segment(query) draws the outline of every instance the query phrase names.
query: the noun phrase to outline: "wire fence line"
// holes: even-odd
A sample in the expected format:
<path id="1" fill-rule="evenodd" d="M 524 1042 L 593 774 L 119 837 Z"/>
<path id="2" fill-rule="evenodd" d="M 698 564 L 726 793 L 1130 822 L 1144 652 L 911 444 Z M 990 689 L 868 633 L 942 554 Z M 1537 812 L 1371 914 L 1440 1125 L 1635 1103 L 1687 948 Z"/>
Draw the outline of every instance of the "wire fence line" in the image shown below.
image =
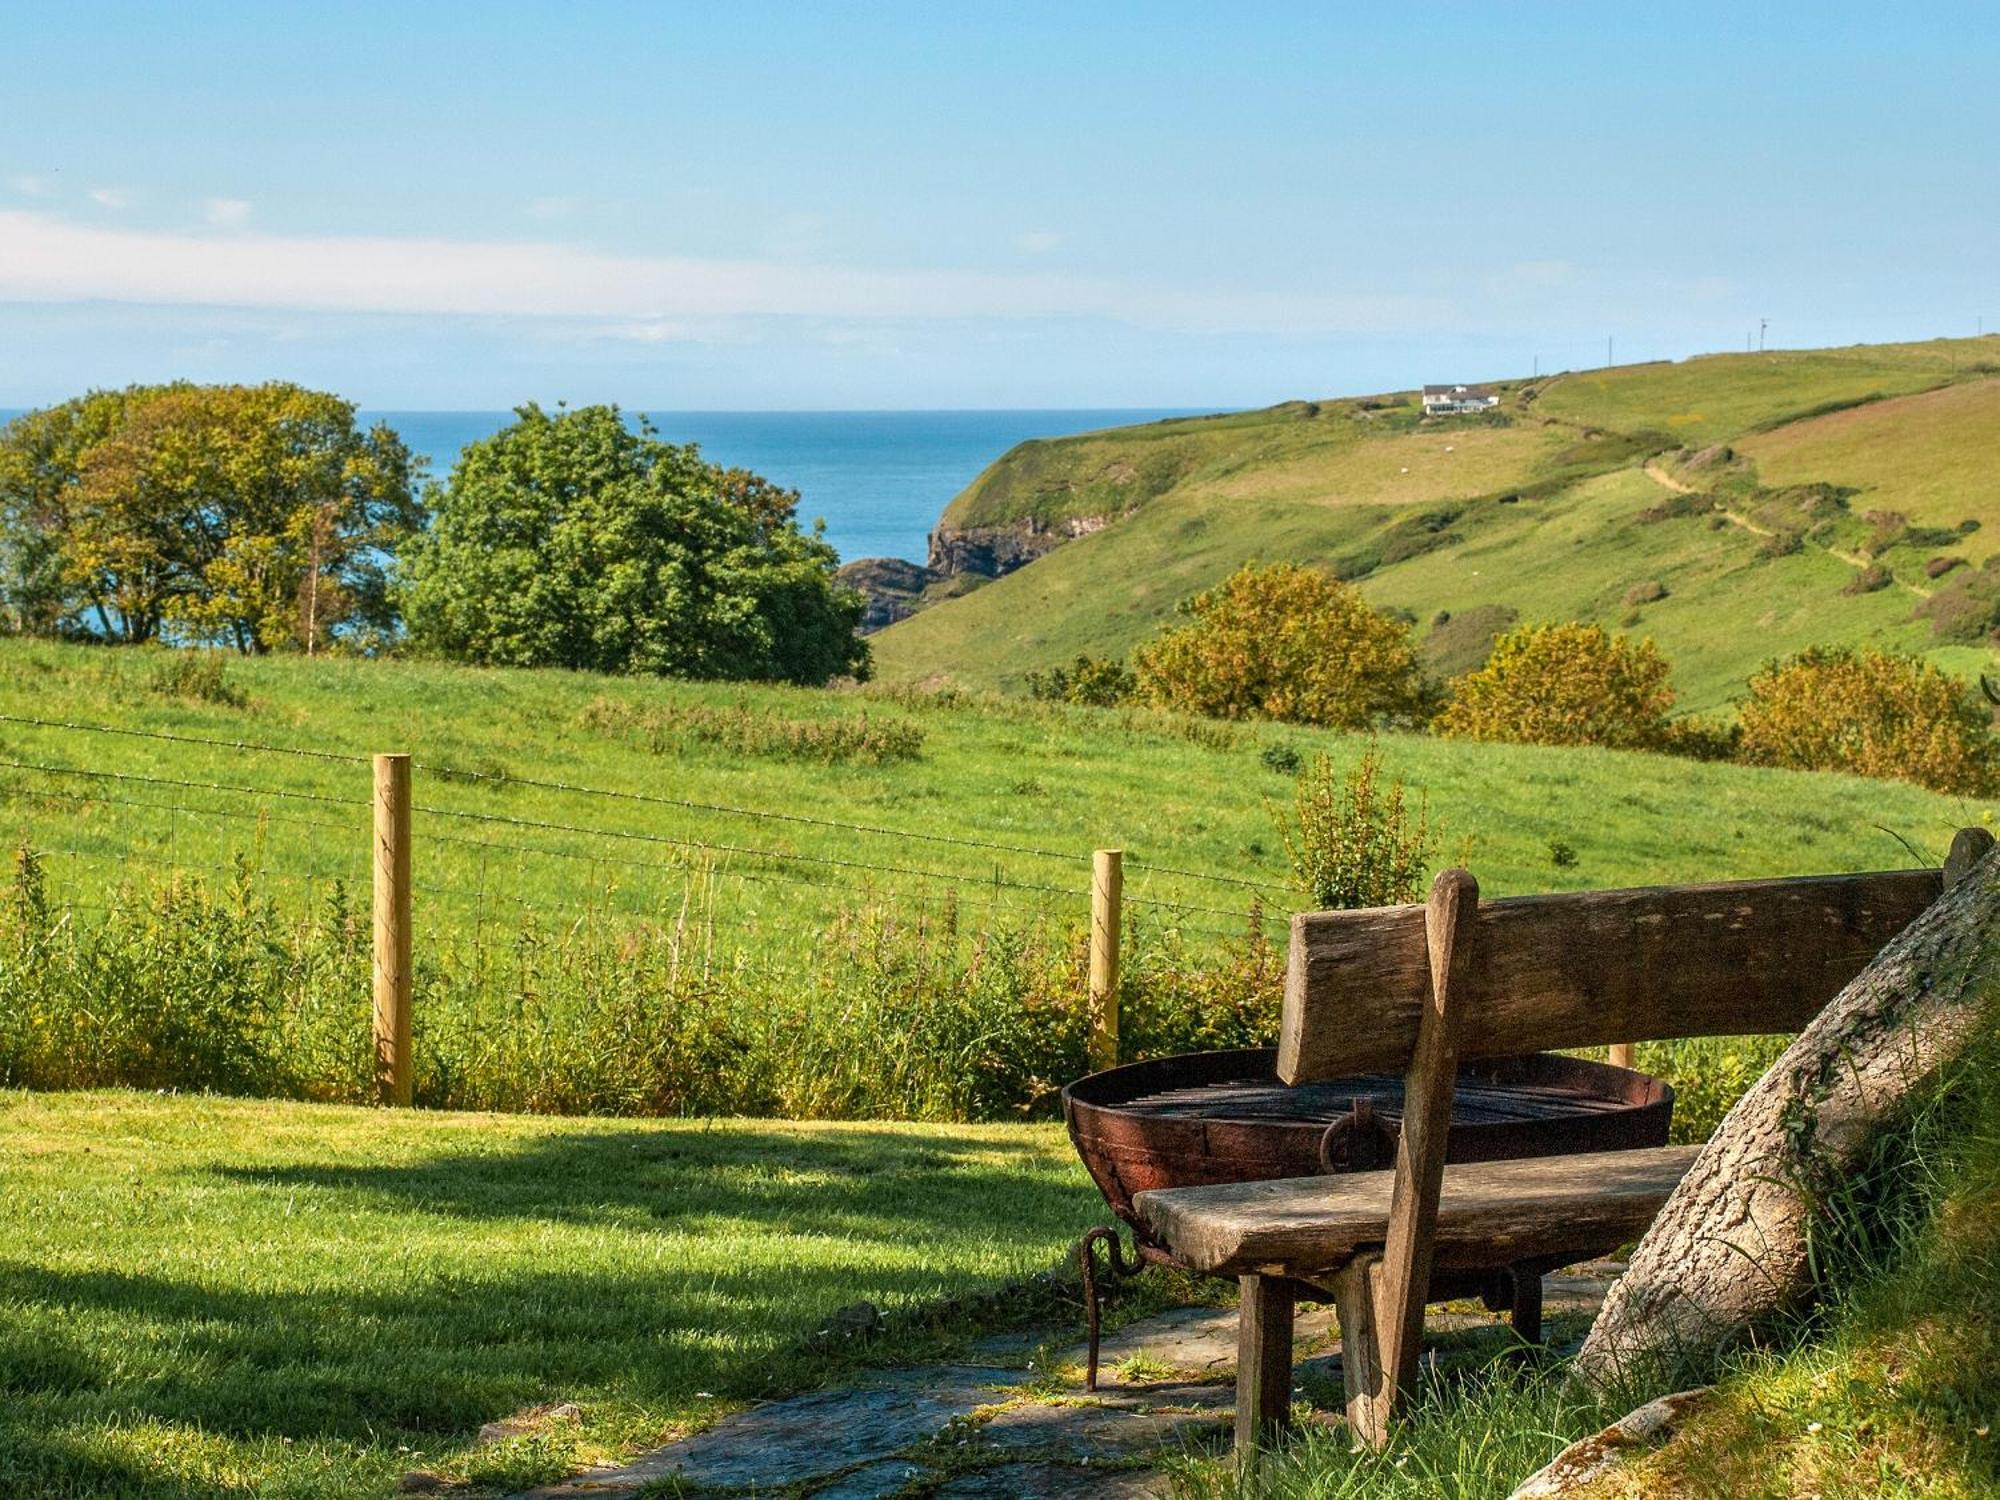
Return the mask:
<path id="1" fill-rule="evenodd" d="M 962 908 L 1040 919 L 1057 906 L 1079 905 L 1087 886 L 1006 870 L 996 858 L 980 869 L 954 868 L 725 840 L 688 832 L 668 832 L 421 803 L 410 808 L 417 817 L 480 829 L 472 839 L 430 827 L 423 838 L 479 858 L 476 899 L 547 912 L 553 903 L 546 887 L 529 898 L 502 887 L 531 882 L 531 868 L 549 860 L 620 869 L 681 883 L 699 878 L 713 883 L 744 882 L 795 897 L 810 890 L 841 902 L 926 899 L 913 886 Z M 77 808 L 99 806 L 172 821 L 169 845 L 180 843 L 182 822 L 256 825 L 299 831 L 299 842 L 315 848 L 358 833 L 357 823 L 303 814 L 290 808 L 361 810 L 371 798 L 245 779 L 211 779 L 16 757 L 0 757 L 0 771 L 14 772 L 16 795 Z M 1075 866 L 1089 862 L 1089 853 L 642 792 L 411 761 L 442 785 L 471 782 L 633 806 L 669 808 L 1001 856 Z M 1122 904 L 1193 935 L 1230 941 L 1285 919 L 1264 907 L 1282 888 L 1267 880 L 1134 859 L 1129 867 L 1139 879 Z M 65 734 L 159 741 L 226 752 L 270 754 L 359 768 L 375 757 L 337 751 L 1 712 L 0 722 Z M 238 867 L 146 853 L 129 836 L 114 850 L 76 850 L 74 827 L 70 852 L 79 857 L 241 875 Z M 261 878 L 314 883 L 367 880 L 369 869 L 295 871 L 261 856 L 250 871 Z M 1161 879 L 1254 893 L 1244 909 L 1188 899 L 1156 889 Z M 465 904 L 461 886 L 425 881 L 424 895 Z M 602 847 L 606 844 L 676 851 L 673 859 L 637 858 Z M 775 913 L 755 912 L 746 920 L 763 932 L 784 925 Z M 628 885 L 641 909 L 674 899 Z M 124 794 L 133 787 L 175 794 L 167 800 Z M 86 785 L 88 789 L 31 784 L 33 777 Z M 609 878 L 591 881 L 590 890 L 610 887 Z M 550 836 L 537 842 L 522 841 L 520 833 Z M 494 828 L 517 837 L 492 839 Z"/>
<path id="2" fill-rule="evenodd" d="M 449 783 L 472 783 L 665 807 L 757 821 L 813 827 L 838 832 L 969 849 L 1072 864 L 1089 862 L 1088 852 L 825 817 L 774 809 L 762 809 L 640 791 L 461 767 L 445 762 L 412 760 L 413 767 Z M 72 720 L 0 713 L 0 723 L 198 746 L 215 749 L 296 757 L 322 762 L 364 766 L 372 762 L 370 755 Z M 1150 861 L 1134 856 L 1131 866 L 1184 880 L 1282 894 L 1284 887 L 1271 881 Z M 273 789 L 270 795 L 288 795 Z"/>

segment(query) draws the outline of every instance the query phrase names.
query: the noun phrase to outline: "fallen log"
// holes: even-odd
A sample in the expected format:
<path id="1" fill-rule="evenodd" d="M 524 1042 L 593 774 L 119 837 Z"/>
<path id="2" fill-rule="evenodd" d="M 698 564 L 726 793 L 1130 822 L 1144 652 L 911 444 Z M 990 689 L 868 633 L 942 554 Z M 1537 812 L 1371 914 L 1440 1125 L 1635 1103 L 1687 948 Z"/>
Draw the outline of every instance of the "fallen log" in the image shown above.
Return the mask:
<path id="1" fill-rule="evenodd" d="M 1979 1035 L 1991 990 L 2000 976 L 2000 860 L 1992 856 L 1993 838 L 1969 829 L 1956 839 L 1946 866 L 1947 889 L 1816 1017 L 1724 1120 L 1645 1234 L 1577 1357 L 1577 1370 L 1597 1383 L 1650 1380 L 1747 1337 L 1811 1298 L 1809 1238 L 1814 1201 L 1858 1167 L 1878 1136 Z"/>

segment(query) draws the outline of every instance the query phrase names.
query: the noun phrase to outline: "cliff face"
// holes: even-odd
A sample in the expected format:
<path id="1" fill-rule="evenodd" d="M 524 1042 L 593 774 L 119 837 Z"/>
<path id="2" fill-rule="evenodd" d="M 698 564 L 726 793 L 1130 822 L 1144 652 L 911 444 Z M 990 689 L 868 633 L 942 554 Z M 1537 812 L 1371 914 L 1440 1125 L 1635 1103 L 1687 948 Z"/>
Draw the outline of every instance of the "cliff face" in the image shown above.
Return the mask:
<path id="1" fill-rule="evenodd" d="M 938 578 L 932 569 L 898 558 L 866 558 L 847 563 L 839 568 L 836 575 L 840 582 L 862 593 L 868 602 L 860 627 L 861 634 L 874 633 L 915 612 L 922 604 L 921 594 Z"/>
<path id="2" fill-rule="evenodd" d="M 929 570 L 943 578 L 967 574 L 993 580 L 1012 572 L 1070 540 L 1103 529 L 1114 518 L 1109 516 L 1078 516 L 1052 523 L 1031 517 L 1000 525 L 955 527 L 943 523 L 929 536 Z"/>

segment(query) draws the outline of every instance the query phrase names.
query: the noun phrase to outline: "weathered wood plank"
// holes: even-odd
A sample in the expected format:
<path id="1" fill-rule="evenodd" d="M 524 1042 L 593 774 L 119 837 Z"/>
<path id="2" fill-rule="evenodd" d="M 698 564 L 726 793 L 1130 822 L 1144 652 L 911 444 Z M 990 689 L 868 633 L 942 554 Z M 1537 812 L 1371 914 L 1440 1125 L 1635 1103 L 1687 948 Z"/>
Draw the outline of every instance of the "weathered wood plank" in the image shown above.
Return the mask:
<path id="1" fill-rule="evenodd" d="M 1235 1445 L 1239 1453 L 1247 1453 L 1282 1430 L 1289 1422 L 1293 1371 L 1295 1292 L 1289 1281 L 1248 1274 L 1240 1278 L 1237 1393 L 1234 1426 Z"/>
<path id="2" fill-rule="evenodd" d="M 1623 1041 L 1800 1029 L 1943 891 L 1937 869 L 1868 874 L 1525 896 L 1482 903 L 1474 922 L 1459 1051 L 1466 1059 Z M 1422 905 L 1300 915 L 1294 917 L 1277 1071 L 1287 1083 L 1300 1083 L 1404 1065 L 1411 1055 L 1429 984 Z"/>
<path id="3" fill-rule="evenodd" d="M 1640 1234 L 1698 1154 L 1699 1146 L 1667 1147 L 1447 1166 L 1443 1174 L 1435 1231 L 1434 1267 L 1489 1267 L 1549 1254 L 1597 1251 Z M 1132 1203 L 1149 1233 L 1196 1271 L 1224 1275 L 1271 1273 L 1306 1277 L 1337 1270 L 1362 1250 L 1381 1246 L 1386 1232 L 1392 1187 L 1390 1172 L 1371 1172 L 1140 1192 Z"/>
<path id="4" fill-rule="evenodd" d="M 1437 1213 L 1458 1063 L 1456 1035 L 1465 1011 L 1463 989 L 1472 958 L 1470 936 L 1478 902 L 1478 885 L 1468 871 L 1453 869 L 1437 876 L 1426 910 L 1426 937 L 1429 965 L 1428 997 L 1419 1022 L 1416 1045 L 1406 1076 L 1403 1127 L 1398 1137 L 1393 1186 L 1378 1288 L 1377 1333 L 1386 1387 L 1382 1417 L 1386 1423 L 1389 1405 L 1414 1382 L 1433 1252 L 1432 1228 Z"/>
<path id="5" fill-rule="evenodd" d="M 1352 1433 L 1360 1441 L 1378 1450 L 1386 1441 L 1393 1388 L 1384 1377 L 1376 1317 L 1380 1260 L 1371 1252 L 1357 1257 L 1334 1279 L 1335 1305 L 1341 1332 L 1341 1351 L 1346 1415 Z"/>

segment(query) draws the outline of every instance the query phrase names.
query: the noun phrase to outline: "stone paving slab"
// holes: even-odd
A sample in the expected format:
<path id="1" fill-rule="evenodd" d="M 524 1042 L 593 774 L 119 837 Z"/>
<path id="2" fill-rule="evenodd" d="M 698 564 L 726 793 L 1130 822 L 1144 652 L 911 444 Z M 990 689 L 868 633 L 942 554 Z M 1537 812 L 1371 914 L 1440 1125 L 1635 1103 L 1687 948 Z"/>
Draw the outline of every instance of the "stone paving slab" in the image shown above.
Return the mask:
<path id="1" fill-rule="evenodd" d="M 1141 1497 L 1161 1492 L 1157 1474 L 1115 1466 L 1204 1439 L 1221 1440 L 1233 1403 L 1236 1314 L 1234 1308 L 1180 1308 L 1128 1325 L 1103 1341 L 1099 1392 L 1046 1396 L 1032 1371 L 998 1365 L 941 1365 L 863 1374 L 852 1386 L 758 1405 L 620 1467 L 593 1470 L 523 1500 L 627 1496 L 646 1485 L 676 1477 L 706 1493 L 745 1494 L 801 1485 L 814 1500 L 883 1500 L 915 1489 L 939 1500 L 968 1497 L 1062 1500 L 1073 1496 Z M 1553 1312 L 1594 1310 L 1622 1265 L 1599 1261 L 1545 1279 L 1545 1306 Z M 1294 1349 L 1301 1373 L 1339 1381 L 1335 1319 L 1329 1307 L 1302 1309 Z M 1431 1333 L 1472 1336 L 1502 1321 L 1483 1312 L 1439 1308 L 1426 1319 Z M 1047 1335 L 1045 1331 L 982 1342 L 984 1359 L 1023 1358 Z M 1059 1365 L 1082 1366 L 1086 1352 L 1081 1344 L 1059 1356 Z"/>

